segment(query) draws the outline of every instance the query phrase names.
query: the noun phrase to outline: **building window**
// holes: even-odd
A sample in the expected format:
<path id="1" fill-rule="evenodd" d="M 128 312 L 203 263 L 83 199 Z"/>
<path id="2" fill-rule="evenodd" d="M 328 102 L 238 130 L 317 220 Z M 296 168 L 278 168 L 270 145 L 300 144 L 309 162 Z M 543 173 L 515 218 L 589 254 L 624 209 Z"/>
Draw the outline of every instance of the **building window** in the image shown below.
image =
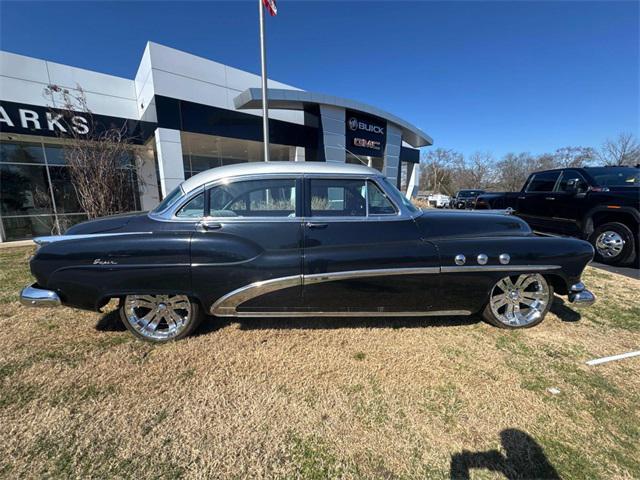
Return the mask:
<path id="1" fill-rule="evenodd" d="M 62 145 L 18 141 L 0 138 L 0 218 L 4 235 L 3 240 L 7 241 L 28 239 L 38 236 L 63 233 L 71 226 L 88 218 L 81 208 L 75 191 L 71 182 L 69 169 L 66 164 Z M 131 210 L 140 209 L 137 181 L 132 168 L 131 179 L 134 194 L 131 200 Z M 130 165 L 133 159 L 128 159 L 125 163 Z"/>
<path id="2" fill-rule="evenodd" d="M 181 132 L 181 138 L 183 153 L 183 162 L 185 179 L 209 169 L 232 164 L 264 161 L 263 143 L 254 141 L 186 132 Z M 295 161 L 296 146 L 292 146 L 276 144 L 270 144 L 270 161 Z"/>

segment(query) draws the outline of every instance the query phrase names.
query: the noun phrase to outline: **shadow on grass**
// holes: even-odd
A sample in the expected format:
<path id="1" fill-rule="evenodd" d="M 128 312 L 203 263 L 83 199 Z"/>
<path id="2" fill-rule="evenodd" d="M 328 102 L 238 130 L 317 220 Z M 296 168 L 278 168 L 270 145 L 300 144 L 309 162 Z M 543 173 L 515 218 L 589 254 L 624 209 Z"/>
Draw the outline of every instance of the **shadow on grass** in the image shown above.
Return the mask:
<path id="1" fill-rule="evenodd" d="M 337 329 L 360 328 L 417 328 L 463 326 L 475 324 L 481 321 L 479 316 L 418 317 L 354 317 L 353 317 L 311 317 L 288 318 L 276 317 L 254 318 L 207 318 L 198 330 L 200 334 L 209 333 L 234 323 L 239 323 L 242 330 L 276 329 Z"/>
<path id="2" fill-rule="evenodd" d="M 581 319 L 581 315 L 578 311 L 574 310 L 568 306 L 566 302 L 561 297 L 555 296 L 553 302 L 551 306 L 550 311 L 563 321 L 566 322 L 576 322 Z"/>
<path id="3" fill-rule="evenodd" d="M 476 324 L 483 321 L 479 314 L 468 316 L 398 317 L 326 317 L 298 317 L 232 318 L 219 318 L 207 316 L 193 334 L 197 336 L 211 333 L 227 327 L 233 323 L 239 323 L 242 330 L 279 329 L 305 329 L 309 330 L 320 329 L 377 328 L 390 328 L 394 329 L 405 328 L 419 328 L 465 326 Z M 98 321 L 95 328 L 99 331 L 110 332 L 127 331 L 120 318 L 118 311 L 114 310 L 103 315 Z M 581 319 L 580 314 L 567 306 L 561 298 L 556 296 L 550 310 L 564 322 L 575 322 Z"/>
<path id="4" fill-rule="evenodd" d="M 451 456 L 450 471 L 450 479 L 469 479 L 471 470 L 482 469 L 500 473 L 509 479 L 560 479 L 559 475 L 546 456 L 543 449 L 529 434 L 517 429 L 505 429 L 500 433 L 501 443 L 505 453 L 495 450 L 480 452 L 462 451 Z"/>
<path id="5" fill-rule="evenodd" d="M 97 331 L 108 332 L 113 332 L 126 331 L 126 328 L 122 322 L 118 310 L 113 310 L 108 312 L 100 317 L 95 327 Z"/>

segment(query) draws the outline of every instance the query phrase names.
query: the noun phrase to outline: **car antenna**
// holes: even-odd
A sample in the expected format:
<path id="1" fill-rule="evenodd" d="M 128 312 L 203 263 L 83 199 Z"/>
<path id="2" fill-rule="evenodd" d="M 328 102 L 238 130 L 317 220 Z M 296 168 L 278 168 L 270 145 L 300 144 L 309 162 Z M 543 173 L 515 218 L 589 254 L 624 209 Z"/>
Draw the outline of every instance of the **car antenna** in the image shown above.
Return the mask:
<path id="1" fill-rule="evenodd" d="M 369 166 L 368 162 L 364 162 L 359 156 L 352 152 L 344 146 L 342 146 L 345 150 L 347 152 L 351 154 L 365 166 Z"/>

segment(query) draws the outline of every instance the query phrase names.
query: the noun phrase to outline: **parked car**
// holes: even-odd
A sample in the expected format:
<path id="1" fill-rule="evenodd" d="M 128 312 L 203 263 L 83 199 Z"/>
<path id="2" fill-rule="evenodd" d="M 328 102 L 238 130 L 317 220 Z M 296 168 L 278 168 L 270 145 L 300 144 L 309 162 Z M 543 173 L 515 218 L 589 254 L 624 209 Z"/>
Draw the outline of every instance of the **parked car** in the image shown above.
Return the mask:
<path id="1" fill-rule="evenodd" d="M 438 208 L 449 208 L 450 203 L 451 199 L 448 195 L 438 194 L 432 194 L 428 196 L 428 203 L 431 207 Z"/>
<path id="2" fill-rule="evenodd" d="M 458 191 L 455 197 L 452 202 L 453 208 L 458 209 L 473 209 L 475 206 L 475 202 L 477 197 L 482 194 L 485 193 L 484 190 L 478 190 L 466 189 Z"/>
<path id="3" fill-rule="evenodd" d="M 181 338 L 191 333 L 206 314 L 221 317 L 407 316 L 440 316 L 469 315 L 480 311 L 487 321 L 502 328 L 525 328 L 540 323 L 551 306 L 554 292 L 566 296 L 575 305 L 590 305 L 595 298 L 580 281 L 581 273 L 594 254 L 592 246 L 582 240 L 536 237 L 523 219 L 504 214 L 455 212 L 439 210 L 422 211 L 413 206 L 379 171 L 361 165 L 290 162 L 262 162 L 219 167 L 199 174 L 183 182 L 150 213 L 108 217 L 78 224 L 61 236 L 36 239 L 39 247 L 29 263 L 36 282 L 20 293 L 24 306 L 66 306 L 91 310 L 100 310 L 111 298 L 119 299 L 121 320 L 136 337 L 158 343 Z"/>
<path id="4" fill-rule="evenodd" d="M 532 173 L 519 193 L 488 193 L 477 198 L 476 209 L 511 209 L 517 215 L 527 221 L 532 228 L 541 232 L 568 235 L 588 240 L 595 247 L 595 260 L 614 265 L 631 263 L 638 252 L 640 216 L 640 169 L 632 167 L 587 167 L 550 170 Z"/>

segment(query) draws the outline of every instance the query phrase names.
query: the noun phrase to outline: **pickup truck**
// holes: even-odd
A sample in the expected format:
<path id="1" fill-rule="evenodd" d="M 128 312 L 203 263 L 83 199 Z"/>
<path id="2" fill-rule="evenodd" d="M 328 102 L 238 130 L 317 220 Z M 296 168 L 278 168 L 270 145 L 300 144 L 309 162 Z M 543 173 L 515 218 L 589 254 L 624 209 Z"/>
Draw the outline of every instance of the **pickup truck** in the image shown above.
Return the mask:
<path id="1" fill-rule="evenodd" d="M 457 192 L 454 198 L 450 203 L 450 208 L 461 209 L 473 209 L 475 204 L 476 198 L 480 195 L 484 193 L 484 190 L 463 189 Z"/>
<path id="2" fill-rule="evenodd" d="M 594 247 L 596 261 L 613 265 L 621 265 L 633 262 L 636 257 L 640 243 L 639 236 L 640 214 L 640 167 L 604 167 L 565 168 L 536 172 L 530 175 L 520 192 L 488 193 L 478 196 L 475 209 L 508 209 L 526 221 L 533 230 L 545 233 L 568 235 L 588 240 Z"/>

